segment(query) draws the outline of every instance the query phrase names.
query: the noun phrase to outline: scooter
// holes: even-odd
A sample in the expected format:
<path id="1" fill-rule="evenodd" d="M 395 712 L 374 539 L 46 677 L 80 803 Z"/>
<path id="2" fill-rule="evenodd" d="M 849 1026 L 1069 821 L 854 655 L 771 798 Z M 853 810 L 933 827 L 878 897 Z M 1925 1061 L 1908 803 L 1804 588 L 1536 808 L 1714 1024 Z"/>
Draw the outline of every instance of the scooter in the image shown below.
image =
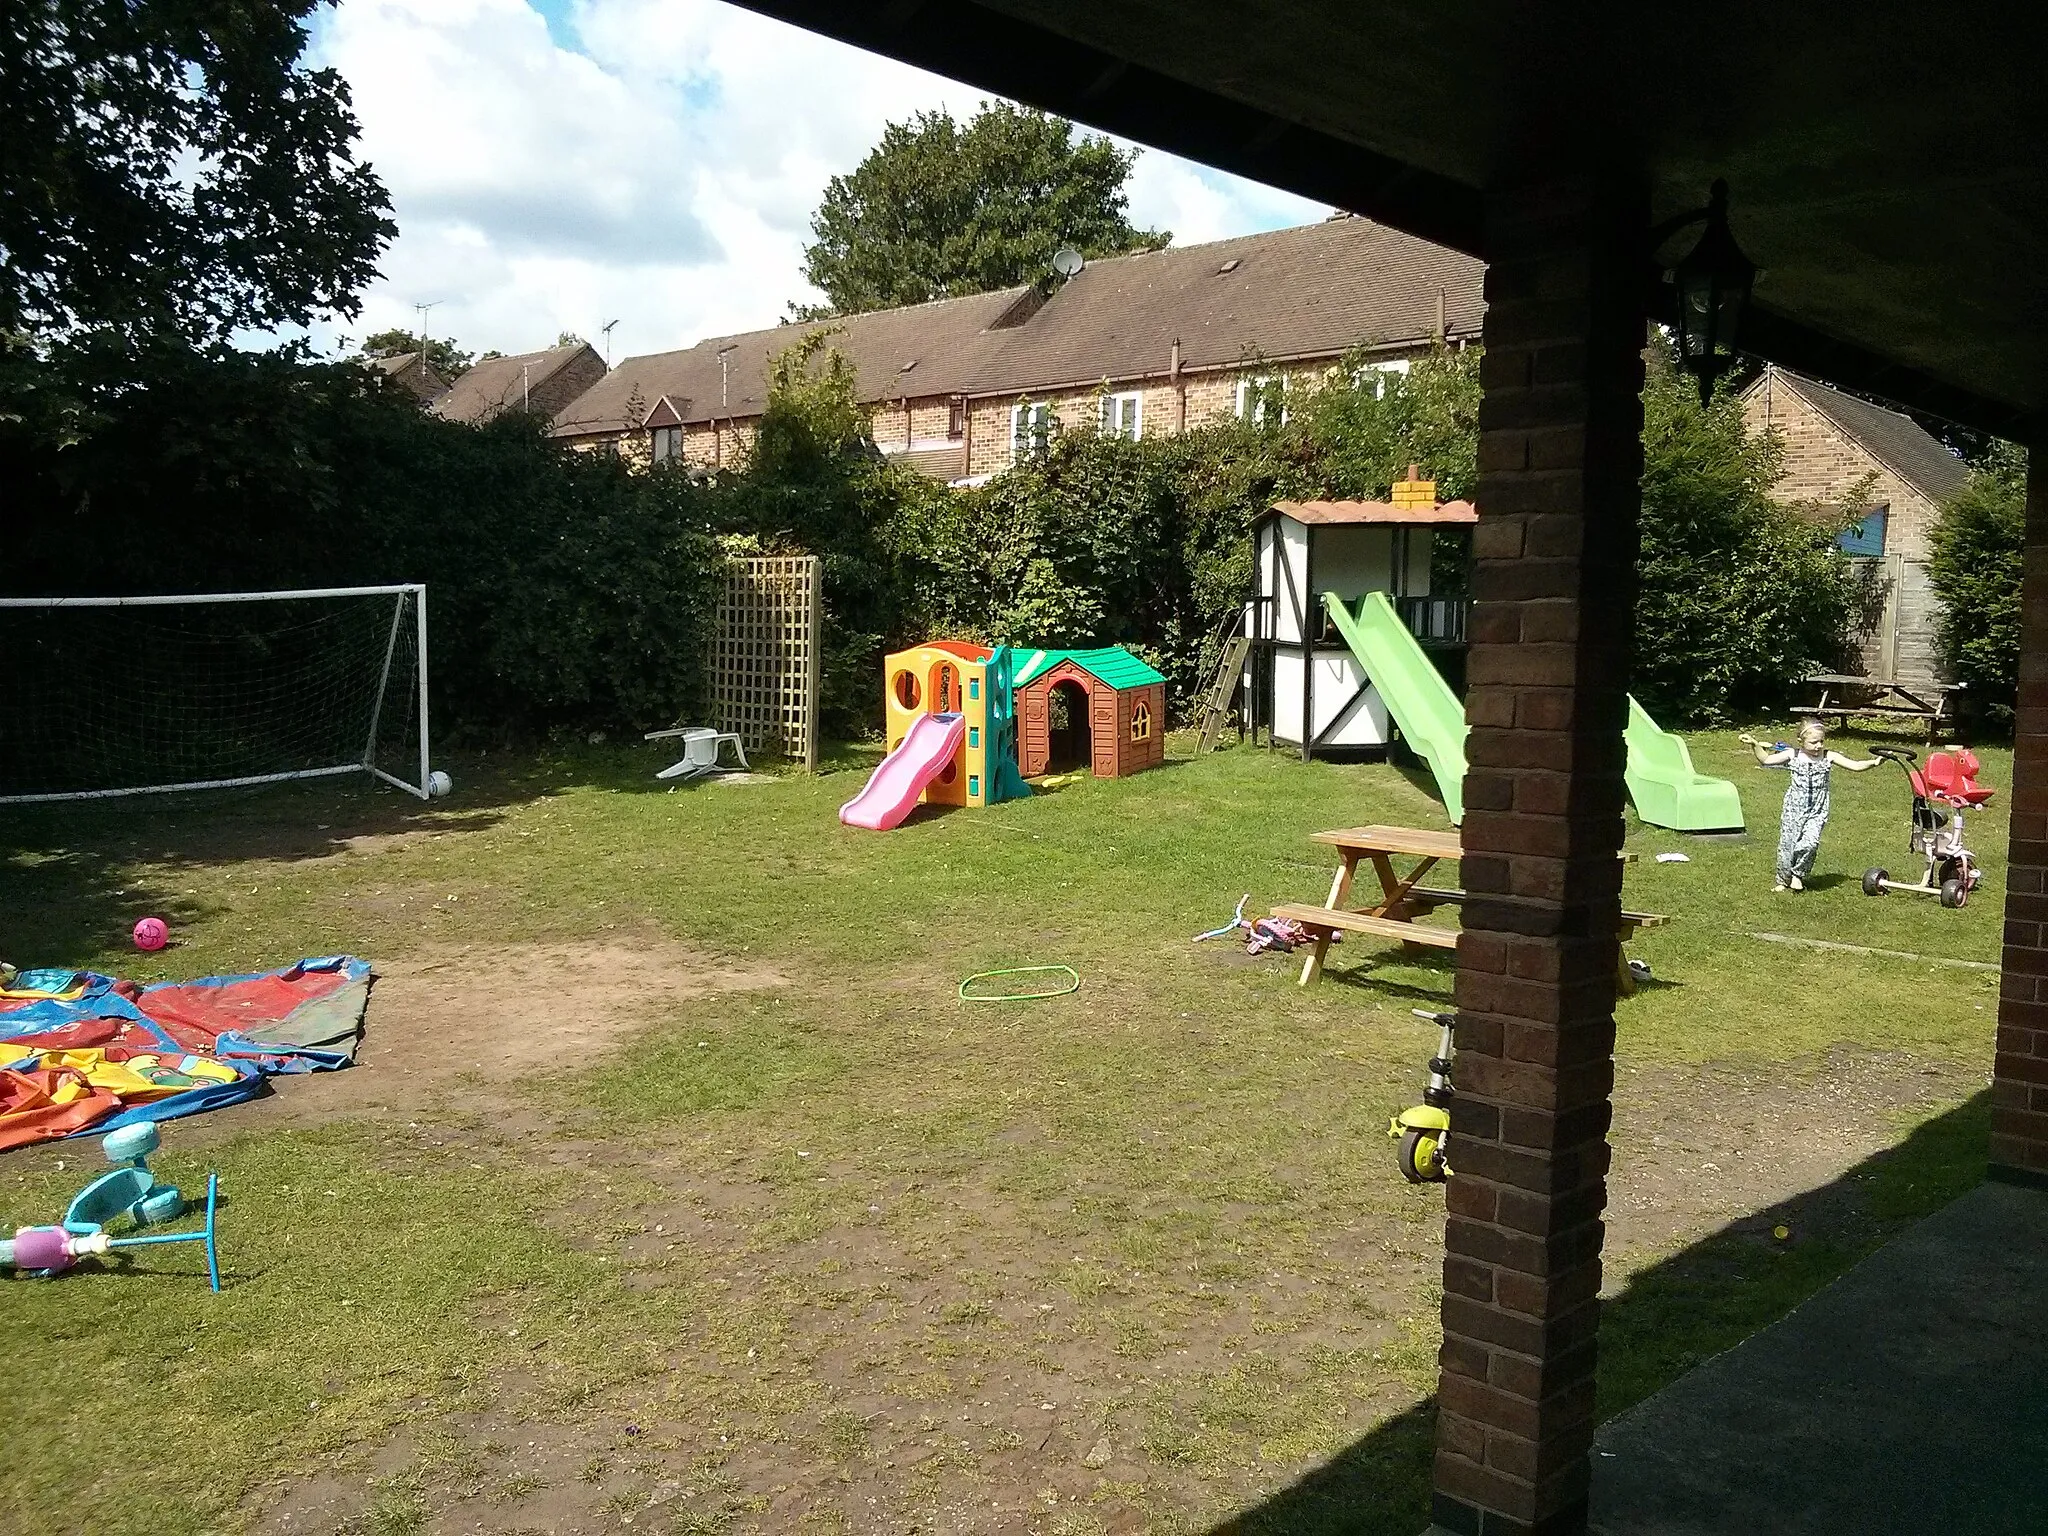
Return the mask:
<path id="1" fill-rule="evenodd" d="M 1428 1063 L 1429 1075 L 1422 1102 L 1391 1119 L 1388 1135 L 1398 1143 L 1397 1156 L 1402 1176 L 1410 1183 L 1442 1182 L 1451 1175 L 1448 1159 L 1450 1108 L 1455 1093 L 1451 1081 L 1455 1013 L 1413 1009 L 1414 1015 L 1438 1025 L 1440 1036 L 1437 1052 Z"/>

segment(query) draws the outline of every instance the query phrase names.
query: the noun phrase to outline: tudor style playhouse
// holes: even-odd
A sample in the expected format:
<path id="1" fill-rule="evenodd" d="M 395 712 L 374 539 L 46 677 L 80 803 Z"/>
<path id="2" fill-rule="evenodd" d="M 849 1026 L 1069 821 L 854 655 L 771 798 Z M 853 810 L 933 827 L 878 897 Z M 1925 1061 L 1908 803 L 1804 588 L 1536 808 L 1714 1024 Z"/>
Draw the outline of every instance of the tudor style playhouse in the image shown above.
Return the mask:
<path id="1" fill-rule="evenodd" d="M 1120 647 L 1084 650 L 1017 650 L 1013 682 L 1017 707 L 1019 765 L 1025 777 L 1087 768 L 1097 778 L 1126 776 L 1164 762 L 1165 680 L 1158 671 Z"/>
<path id="2" fill-rule="evenodd" d="M 1253 521 L 1256 591 L 1246 609 L 1248 717 L 1254 740 L 1263 729 L 1268 744 L 1296 747 L 1305 759 L 1324 749 L 1383 749 L 1393 737 L 1391 723 L 1378 691 L 1325 613 L 1322 598 L 1330 593 L 1352 605 L 1370 591 L 1386 592 L 1420 646 L 1440 653 L 1439 666 L 1464 648 L 1465 599 L 1431 594 L 1433 536 L 1442 528 L 1469 528 L 1478 518 L 1469 501 L 1437 502 L 1436 485 L 1411 464 L 1407 479 L 1393 484 L 1390 501 L 1281 501 Z"/>

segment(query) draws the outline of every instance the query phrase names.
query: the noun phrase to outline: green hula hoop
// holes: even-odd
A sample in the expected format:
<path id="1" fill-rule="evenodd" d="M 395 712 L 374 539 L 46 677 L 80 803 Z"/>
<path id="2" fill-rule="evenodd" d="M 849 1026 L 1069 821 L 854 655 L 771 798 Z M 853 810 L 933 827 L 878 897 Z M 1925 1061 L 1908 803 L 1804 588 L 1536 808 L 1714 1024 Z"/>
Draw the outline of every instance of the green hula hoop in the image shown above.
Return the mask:
<path id="1" fill-rule="evenodd" d="M 959 983 L 958 994 L 960 1000 L 968 1002 L 1001 1003 L 1037 1000 L 1067 995 L 1077 991 L 1080 985 L 1079 974 L 1067 965 L 1040 965 L 974 973 Z M 1069 983 L 1046 990 L 1011 993 L 974 993 L 969 990 L 973 983 L 999 977 L 1044 974 L 1045 973 L 1064 973 Z"/>

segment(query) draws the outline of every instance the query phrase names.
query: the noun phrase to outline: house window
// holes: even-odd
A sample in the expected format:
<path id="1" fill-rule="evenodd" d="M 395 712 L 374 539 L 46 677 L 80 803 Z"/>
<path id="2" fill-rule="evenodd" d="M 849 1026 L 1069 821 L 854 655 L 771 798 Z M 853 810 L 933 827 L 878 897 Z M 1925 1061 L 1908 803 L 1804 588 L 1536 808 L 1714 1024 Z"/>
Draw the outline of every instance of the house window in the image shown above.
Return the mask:
<path id="1" fill-rule="evenodd" d="M 1053 424 L 1051 404 L 1026 403 L 1014 406 L 1011 413 L 1012 441 L 1012 462 L 1021 463 L 1043 455 L 1048 448 Z"/>
<path id="2" fill-rule="evenodd" d="M 655 427 L 651 432 L 651 458 L 655 466 L 680 461 L 682 454 L 682 428 L 678 425 Z"/>
<path id="3" fill-rule="evenodd" d="M 1258 426 L 1278 426 L 1286 421 L 1285 383 L 1280 377 L 1271 375 L 1241 377 L 1237 384 L 1236 410 L 1239 419 Z"/>
<path id="4" fill-rule="evenodd" d="M 1130 740 L 1135 743 L 1149 741 L 1152 733 L 1152 718 L 1147 704 L 1142 701 L 1134 705 L 1129 726 Z"/>
<path id="5" fill-rule="evenodd" d="M 966 401 L 961 397 L 953 397 L 949 402 L 949 408 L 947 434 L 950 439 L 960 439 L 965 437 L 967 413 Z"/>
<path id="6" fill-rule="evenodd" d="M 1136 392 L 1104 394 L 1100 402 L 1100 432 L 1106 436 L 1119 436 L 1135 441 L 1142 435 L 1142 396 Z"/>
<path id="7" fill-rule="evenodd" d="M 1845 554 L 1855 556 L 1880 557 L 1884 555 L 1888 505 L 1880 505 L 1870 510 L 1860 521 L 1837 536 L 1836 547 Z"/>
<path id="8" fill-rule="evenodd" d="M 1363 364 L 1354 371 L 1352 376 L 1354 385 L 1362 392 L 1376 398 L 1383 398 L 1387 381 L 1391 376 L 1408 374 L 1411 366 L 1409 359 L 1402 358 Z"/>

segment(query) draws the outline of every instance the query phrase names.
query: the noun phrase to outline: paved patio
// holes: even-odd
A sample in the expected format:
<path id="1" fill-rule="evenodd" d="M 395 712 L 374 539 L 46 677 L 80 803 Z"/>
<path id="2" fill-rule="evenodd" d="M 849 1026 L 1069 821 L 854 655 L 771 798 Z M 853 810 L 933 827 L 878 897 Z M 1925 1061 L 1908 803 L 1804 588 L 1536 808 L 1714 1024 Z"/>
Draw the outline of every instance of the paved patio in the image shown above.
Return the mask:
<path id="1" fill-rule="evenodd" d="M 1602 1536 L 1742 1536 L 1853 1532 L 1860 1536 L 2039 1536 L 2048 1523 L 2048 1191 L 1988 1182 L 1884 1247 L 1776 1324 L 1697 1369 L 1598 1431 L 1593 1461 L 1592 1530 Z"/>

